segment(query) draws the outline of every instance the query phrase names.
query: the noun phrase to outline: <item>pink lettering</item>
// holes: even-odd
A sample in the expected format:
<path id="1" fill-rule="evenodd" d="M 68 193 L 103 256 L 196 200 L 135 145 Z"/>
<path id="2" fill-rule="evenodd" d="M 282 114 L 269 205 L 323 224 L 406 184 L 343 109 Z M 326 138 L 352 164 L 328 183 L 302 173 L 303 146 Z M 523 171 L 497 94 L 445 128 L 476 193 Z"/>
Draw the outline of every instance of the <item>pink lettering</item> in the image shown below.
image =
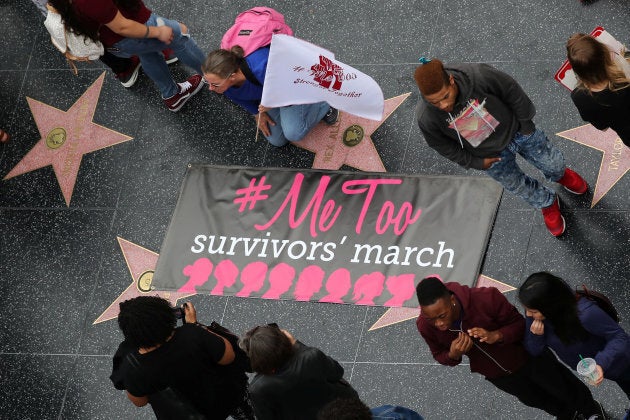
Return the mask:
<path id="1" fill-rule="evenodd" d="M 318 233 L 316 227 L 323 232 L 329 230 L 334 224 L 343 206 L 338 206 L 331 218 L 335 205 L 334 199 L 328 200 L 325 205 L 323 214 L 320 219 L 318 216 L 326 190 L 330 181 L 330 176 L 322 176 L 320 183 L 303 213 L 296 218 L 297 207 L 299 200 L 299 196 L 304 175 L 299 173 L 295 175 L 293 184 L 284 201 L 271 219 L 265 224 L 258 224 L 254 227 L 259 230 L 267 230 L 278 220 L 288 205 L 290 204 L 288 225 L 293 229 L 298 228 L 311 213 L 310 232 L 313 237 L 317 237 Z"/>

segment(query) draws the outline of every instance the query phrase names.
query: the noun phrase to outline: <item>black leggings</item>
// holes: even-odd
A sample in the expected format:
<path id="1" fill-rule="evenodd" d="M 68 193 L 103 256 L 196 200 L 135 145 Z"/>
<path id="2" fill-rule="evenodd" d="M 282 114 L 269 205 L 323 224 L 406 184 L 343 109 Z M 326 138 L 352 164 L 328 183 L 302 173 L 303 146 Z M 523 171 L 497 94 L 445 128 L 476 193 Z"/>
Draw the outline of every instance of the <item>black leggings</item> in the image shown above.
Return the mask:
<path id="1" fill-rule="evenodd" d="M 587 386 L 566 367 L 557 360 L 550 350 L 546 349 L 542 355 L 535 357 L 531 356 L 525 365 L 515 373 L 502 377 L 488 380 L 498 388 L 516 397 L 525 405 L 541 409 L 560 419 L 572 419 L 576 413 L 583 415 L 587 418 L 594 414 L 599 413 L 599 405 L 595 402 L 591 393 Z"/>

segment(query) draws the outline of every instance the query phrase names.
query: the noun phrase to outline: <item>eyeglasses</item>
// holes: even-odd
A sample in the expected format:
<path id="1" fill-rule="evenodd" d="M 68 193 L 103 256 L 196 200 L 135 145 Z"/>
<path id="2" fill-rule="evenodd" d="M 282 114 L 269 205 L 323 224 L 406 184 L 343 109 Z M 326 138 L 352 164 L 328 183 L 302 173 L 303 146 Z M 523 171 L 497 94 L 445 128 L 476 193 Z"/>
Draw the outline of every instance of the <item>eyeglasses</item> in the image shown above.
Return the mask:
<path id="1" fill-rule="evenodd" d="M 214 88 L 220 88 L 234 73 L 234 72 L 230 74 L 221 82 L 219 83 L 210 83 L 209 81 L 209 85 Z"/>

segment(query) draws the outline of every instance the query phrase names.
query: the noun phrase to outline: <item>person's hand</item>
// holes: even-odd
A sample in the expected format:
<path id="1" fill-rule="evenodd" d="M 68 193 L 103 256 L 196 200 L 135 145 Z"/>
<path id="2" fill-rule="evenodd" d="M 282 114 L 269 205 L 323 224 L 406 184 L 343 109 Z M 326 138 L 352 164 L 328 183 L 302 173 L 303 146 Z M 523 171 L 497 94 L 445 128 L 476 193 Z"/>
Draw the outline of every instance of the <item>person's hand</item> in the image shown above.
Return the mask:
<path id="1" fill-rule="evenodd" d="M 454 360 L 460 360 L 463 354 L 467 353 L 473 346 L 473 342 L 471 338 L 466 334 L 462 332 L 459 332 L 458 336 L 459 337 L 452 341 L 448 355 L 448 357 Z"/>
<path id="2" fill-rule="evenodd" d="M 538 320 L 534 320 L 531 325 L 530 328 L 531 333 L 537 335 L 543 335 L 544 333 L 544 324 L 542 321 Z"/>
<path id="3" fill-rule="evenodd" d="M 494 344 L 494 343 L 502 341 L 503 335 L 499 330 L 492 331 L 488 331 L 479 327 L 475 327 L 468 330 L 468 333 L 471 337 L 478 338 L 480 342 L 485 342 L 489 344 Z"/>
<path id="4" fill-rule="evenodd" d="M 485 170 L 489 168 L 492 164 L 496 162 L 501 161 L 501 158 L 497 157 L 492 157 L 494 158 L 484 158 L 482 168 Z"/>
<path id="5" fill-rule="evenodd" d="M 258 112 L 260 113 L 254 116 L 256 119 L 258 127 L 263 133 L 266 137 L 270 136 L 271 134 L 270 130 L 269 125 L 274 126 L 275 126 L 275 122 L 269 116 L 266 112 Z"/>
<path id="6" fill-rule="evenodd" d="M 600 365 L 596 365 L 596 370 L 597 376 L 594 380 L 594 384 L 595 386 L 599 386 L 602 382 L 604 378 L 604 373 L 602 368 Z"/>
<path id="7" fill-rule="evenodd" d="M 154 30 L 155 31 L 157 31 L 157 36 L 156 38 L 167 45 L 171 43 L 173 39 L 173 31 L 171 27 L 167 26 L 156 26 Z"/>
<path id="8" fill-rule="evenodd" d="M 271 109 L 273 108 L 269 108 L 262 105 L 259 105 L 258 110 L 260 112 L 266 112 Z"/>
<path id="9" fill-rule="evenodd" d="M 193 324 L 197 322 L 196 310 L 191 302 L 185 302 L 182 307 L 184 311 L 186 323 Z"/>

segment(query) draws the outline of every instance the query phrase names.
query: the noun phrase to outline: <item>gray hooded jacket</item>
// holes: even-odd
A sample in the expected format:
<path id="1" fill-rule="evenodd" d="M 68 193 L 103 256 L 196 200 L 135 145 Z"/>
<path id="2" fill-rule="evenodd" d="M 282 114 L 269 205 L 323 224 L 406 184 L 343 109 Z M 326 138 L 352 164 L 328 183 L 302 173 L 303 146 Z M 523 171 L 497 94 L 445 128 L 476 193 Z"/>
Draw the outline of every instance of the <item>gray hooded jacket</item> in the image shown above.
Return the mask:
<path id="1" fill-rule="evenodd" d="M 535 106 L 517 82 L 510 76 L 486 64 L 463 64 L 444 68 L 453 76 L 459 91 L 453 111 L 449 114 L 428 103 L 424 99 L 420 101 L 417 111 L 418 123 L 428 145 L 445 157 L 466 168 L 483 169 L 483 158 L 498 157 L 511 141 L 516 132 L 527 133 L 534 131 L 535 126 L 532 120 L 535 114 Z M 469 100 L 475 99 L 482 103 L 485 99 L 485 108 L 499 123 L 492 134 L 477 147 L 473 147 L 463 136 L 459 136 L 457 131 L 449 127 L 449 117 L 458 115 L 467 105 Z"/>

